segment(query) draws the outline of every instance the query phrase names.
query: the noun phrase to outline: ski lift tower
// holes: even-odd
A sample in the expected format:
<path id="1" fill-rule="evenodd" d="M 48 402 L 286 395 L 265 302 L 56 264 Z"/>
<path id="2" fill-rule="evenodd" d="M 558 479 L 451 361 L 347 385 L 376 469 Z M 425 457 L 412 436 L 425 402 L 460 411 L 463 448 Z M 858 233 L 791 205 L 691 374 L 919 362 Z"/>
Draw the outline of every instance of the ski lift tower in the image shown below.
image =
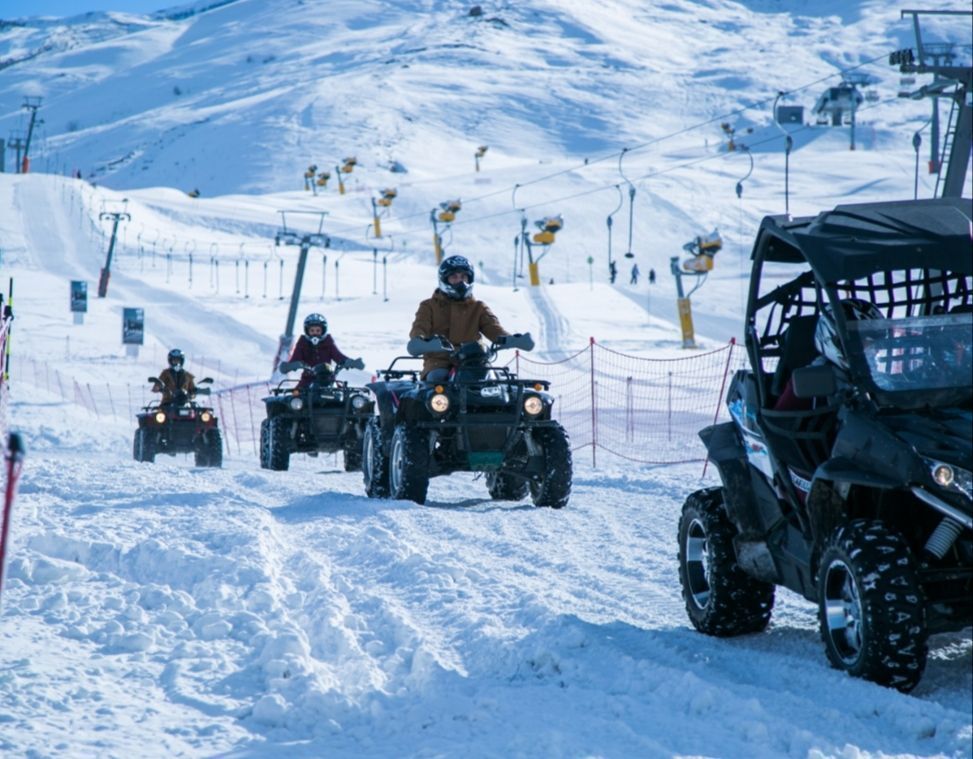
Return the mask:
<path id="1" fill-rule="evenodd" d="M 899 96 L 916 99 L 945 97 L 951 100 L 952 104 L 941 152 L 935 159 L 940 170 L 942 163 L 946 164 L 945 177 L 939 169 L 934 195 L 940 197 L 962 197 L 973 140 L 973 65 L 956 65 L 951 46 L 924 43 L 921 30 L 921 17 L 956 17 L 957 25 L 967 35 L 973 11 L 963 10 L 902 10 L 901 17 L 911 16 L 917 48 L 894 51 L 889 58 L 889 64 L 898 67 L 902 74 L 933 74 L 933 82 L 913 92 L 901 92 Z"/>
<path id="2" fill-rule="evenodd" d="M 294 337 L 293 332 L 308 253 L 310 247 L 330 248 L 330 239 L 323 231 L 324 218 L 328 213 L 324 211 L 281 210 L 281 226 L 274 237 L 275 245 L 300 245 L 300 251 L 288 315 L 284 332 L 280 337 L 278 349 L 275 355 L 272 370 L 274 379 L 279 379 L 279 362 L 288 360 Z M 288 227 L 287 220 L 287 216 L 309 215 L 318 217 L 316 232 L 302 232 Z"/>

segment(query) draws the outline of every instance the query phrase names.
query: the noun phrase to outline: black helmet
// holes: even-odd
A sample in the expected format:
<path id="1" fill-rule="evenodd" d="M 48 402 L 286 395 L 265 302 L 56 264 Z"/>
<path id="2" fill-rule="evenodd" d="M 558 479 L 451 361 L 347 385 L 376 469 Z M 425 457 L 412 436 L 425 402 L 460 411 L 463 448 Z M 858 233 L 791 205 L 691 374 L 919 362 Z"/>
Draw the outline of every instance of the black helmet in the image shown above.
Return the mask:
<path id="1" fill-rule="evenodd" d="M 305 336 L 315 345 L 327 334 L 328 328 L 327 321 L 323 315 L 319 313 L 311 313 L 305 318 L 303 327 Z M 320 326 L 322 329 L 322 334 L 319 336 L 312 336 L 307 333 L 312 326 Z"/>
<path id="2" fill-rule="evenodd" d="M 184 353 L 179 349 L 171 349 L 167 356 L 167 360 L 170 367 L 174 368 L 178 365 L 181 369 L 185 361 Z"/>
<path id="3" fill-rule="evenodd" d="M 475 274 L 472 265 L 464 256 L 454 255 L 448 257 L 442 261 L 438 269 L 439 283 L 439 290 L 452 299 L 463 300 L 471 296 Z M 459 272 L 466 274 L 469 282 L 454 284 L 450 284 L 447 279 L 453 274 Z"/>
<path id="4" fill-rule="evenodd" d="M 838 338 L 833 311 L 830 305 L 825 305 L 821 310 L 815 330 L 815 346 L 824 357 L 841 368 L 848 369 L 848 364 Z M 838 301 L 846 321 L 854 321 L 885 318 L 880 310 L 873 304 L 866 300 L 858 298 L 848 298 Z"/>

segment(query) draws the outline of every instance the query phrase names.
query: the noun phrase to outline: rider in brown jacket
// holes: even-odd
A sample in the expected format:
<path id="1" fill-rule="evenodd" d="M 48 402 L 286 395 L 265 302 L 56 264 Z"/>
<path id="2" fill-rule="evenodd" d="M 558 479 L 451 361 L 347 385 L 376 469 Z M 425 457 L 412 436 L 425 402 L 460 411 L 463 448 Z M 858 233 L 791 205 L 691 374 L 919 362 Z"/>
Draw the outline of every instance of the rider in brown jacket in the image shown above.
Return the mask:
<path id="1" fill-rule="evenodd" d="M 472 297 L 474 269 L 466 258 L 456 255 L 443 260 L 438 270 L 439 286 L 432 296 L 420 303 L 409 334 L 410 338 L 431 338 L 438 335 L 444 337 L 454 345 L 479 340 L 482 335 L 493 341 L 508 333 L 488 306 Z M 451 366 L 447 353 L 431 353 L 424 355 L 422 378 L 434 382 L 447 380 Z"/>

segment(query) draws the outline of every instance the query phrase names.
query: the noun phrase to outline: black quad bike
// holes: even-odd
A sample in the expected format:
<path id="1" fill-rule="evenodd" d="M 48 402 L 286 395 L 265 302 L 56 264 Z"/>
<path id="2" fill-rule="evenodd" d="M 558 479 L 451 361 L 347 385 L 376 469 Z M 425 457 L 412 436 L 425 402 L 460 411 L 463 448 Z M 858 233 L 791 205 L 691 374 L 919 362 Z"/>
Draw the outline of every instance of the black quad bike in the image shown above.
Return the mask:
<path id="1" fill-rule="evenodd" d="M 534 342 L 528 334 L 501 337 L 486 350 L 477 341 L 454 346 L 441 337 L 410 340 L 409 351 L 413 357 L 433 352 L 448 354 L 453 368 L 449 379 L 441 382 L 419 381 L 419 368 L 397 368 L 398 362 L 415 360 L 411 357 L 398 357 L 380 374 L 381 380 L 368 385 L 375 395 L 379 413 L 370 420 L 365 434 L 363 470 L 366 493 L 371 498 L 393 498 L 425 503 L 429 478 L 459 471 L 484 472 L 489 495 L 496 500 L 522 500 L 529 493 L 535 506 L 561 508 L 569 502 L 572 477 L 572 457 L 566 433 L 559 423 L 550 418 L 554 399 L 548 392 L 549 382 L 518 378 L 506 368 L 491 365 L 500 349 L 532 350 Z"/>
<path id="2" fill-rule="evenodd" d="M 333 367 L 329 362 L 310 367 L 313 377 L 309 385 L 299 389 L 297 380 L 282 380 L 264 400 L 267 417 L 261 422 L 260 437 L 260 463 L 262 468 L 278 471 L 288 470 L 291 453 L 306 453 L 315 457 L 320 452 L 334 453 L 342 450 L 345 471 L 360 471 L 362 459 L 362 442 L 366 424 L 373 412 L 374 405 L 366 389 L 351 386 L 335 377 L 344 366 Z M 309 369 L 301 363 L 293 368 Z"/>
<path id="3" fill-rule="evenodd" d="M 223 446 L 217 418 L 212 408 L 196 402 L 195 395 L 210 395 L 210 388 L 198 388 L 192 397 L 184 391 L 177 391 L 172 401 L 166 403 L 154 402 L 144 406 L 141 413 L 137 414 L 138 426 L 134 434 L 133 457 L 138 462 L 154 462 L 156 454 L 193 453 L 196 467 L 222 467 Z M 200 385 L 213 383 L 212 378 L 205 378 L 196 383 Z M 160 381 L 154 377 L 149 377 L 148 381 L 154 384 Z"/>
<path id="4" fill-rule="evenodd" d="M 811 218 L 766 217 L 756 237 L 745 329 L 749 368 L 736 372 L 726 399 L 732 420 L 700 431 L 723 486 L 694 492 L 685 502 L 678 530 L 680 579 L 689 618 L 697 630 L 717 637 L 759 632 L 769 624 L 776 585 L 783 585 L 818 605 L 820 632 L 830 663 L 839 670 L 908 692 L 920 681 L 926 663 L 928 634 L 961 630 L 973 623 L 973 262 L 970 245 L 971 200 L 943 199 L 840 206 Z M 818 355 L 814 335 L 820 313 L 833 314 L 841 365 Z M 875 306 L 871 319 L 847 318 L 844 299 Z"/>

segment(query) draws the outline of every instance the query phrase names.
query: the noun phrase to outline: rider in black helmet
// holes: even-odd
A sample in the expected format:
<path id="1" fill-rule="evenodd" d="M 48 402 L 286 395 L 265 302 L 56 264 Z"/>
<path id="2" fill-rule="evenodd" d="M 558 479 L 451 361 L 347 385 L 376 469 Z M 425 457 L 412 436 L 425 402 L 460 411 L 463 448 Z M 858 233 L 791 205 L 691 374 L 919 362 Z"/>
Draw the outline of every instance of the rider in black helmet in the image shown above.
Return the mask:
<path id="1" fill-rule="evenodd" d="M 168 367 L 159 374 L 158 381 L 153 384 L 152 392 L 162 392 L 161 404 L 172 403 L 181 392 L 187 398 L 193 397 L 197 390 L 194 381 L 194 375 L 184 369 L 185 355 L 180 349 L 171 349 L 167 356 Z"/>
<path id="2" fill-rule="evenodd" d="M 486 304 L 473 298 L 472 292 L 475 275 L 473 267 L 464 256 L 454 255 L 444 259 L 438 268 L 438 287 L 431 297 L 420 303 L 410 332 L 410 338 L 431 338 L 437 335 L 444 337 L 456 346 L 467 342 L 478 341 L 482 335 L 491 340 L 509 334 Z M 435 382 L 444 380 L 448 377 L 451 366 L 447 353 L 429 353 L 424 356 L 423 369 L 423 379 Z"/>
<path id="3" fill-rule="evenodd" d="M 333 338 L 328 332 L 328 322 L 321 313 L 311 313 L 304 319 L 304 333 L 298 340 L 288 361 L 282 362 L 279 367 L 282 372 L 287 372 L 304 366 L 304 371 L 297 387 L 302 388 L 310 384 L 314 378 L 310 368 L 326 363 L 330 363 L 347 368 L 364 368 L 364 363 L 360 358 L 351 360 L 338 349 Z"/>

